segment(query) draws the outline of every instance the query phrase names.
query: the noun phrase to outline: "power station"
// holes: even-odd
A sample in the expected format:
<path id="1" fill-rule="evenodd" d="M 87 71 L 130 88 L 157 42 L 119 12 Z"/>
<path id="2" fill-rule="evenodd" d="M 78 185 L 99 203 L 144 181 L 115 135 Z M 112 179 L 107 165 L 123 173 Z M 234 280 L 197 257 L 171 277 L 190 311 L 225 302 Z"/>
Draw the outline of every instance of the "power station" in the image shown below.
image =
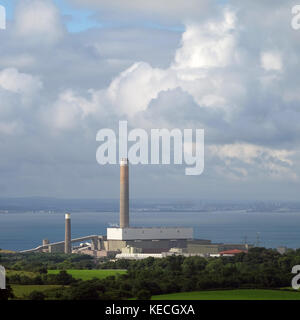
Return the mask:
<path id="1" fill-rule="evenodd" d="M 128 159 L 121 159 L 120 164 L 120 228 L 107 228 L 107 237 L 104 246 L 106 250 L 115 252 L 122 251 L 123 248 L 135 248 L 135 251 L 140 251 L 148 253 L 154 253 L 167 251 L 174 247 L 179 247 L 181 248 L 186 246 L 186 240 L 193 238 L 193 228 L 172 227 L 156 228 L 144 228 L 130 227 L 129 220 L 129 168 Z"/>
<path id="2" fill-rule="evenodd" d="M 129 164 L 128 159 L 124 158 L 120 160 L 120 222 L 119 227 L 107 228 L 107 235 L 100 236 L 96 235 L 85 236 L 80 238 L 74 239 L 71 238 L 71 214 L 65 213 L 65 241 L 51 243 L 46 239 L 44 239 L 42 245 L 33 249 L 22 251 L 23 252 L 32 252 L 36 251 L 49 252 L 56 252 L 89 254 L 97 258 L 104 257 L 111 257 L 131 259 L 136 259 L 145 258 L 150 256 L 157 257 L 162 257 L 170 254 L 195 255 L 208 255 L 217 254 L 226 250 L 248 250 L 248 244 L 213 244 L 210 240 L 194 239 L 193 232 L 193 228 L 189 227 L 130 227 L 129 196 Z M 79 246 L 72 248 L 72 244 L 77 242 L 90 241 L 84 243 Z"/>

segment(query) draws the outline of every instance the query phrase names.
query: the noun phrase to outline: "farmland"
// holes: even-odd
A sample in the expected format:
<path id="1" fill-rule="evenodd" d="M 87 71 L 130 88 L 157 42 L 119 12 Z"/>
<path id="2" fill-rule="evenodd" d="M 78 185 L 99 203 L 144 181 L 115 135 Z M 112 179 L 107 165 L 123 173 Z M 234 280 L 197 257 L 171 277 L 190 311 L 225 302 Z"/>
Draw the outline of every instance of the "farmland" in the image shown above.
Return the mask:
<path id="1" fill-rule="evenodd" d="M 185 292 L 169 294 L 159 295 L 152 296 L 152 300 L 300 300 L 300 293 L 295 291 L 274 290 L 252 289 L 242 289 L 240 290 L 221 290 L 203 291 Z"/>

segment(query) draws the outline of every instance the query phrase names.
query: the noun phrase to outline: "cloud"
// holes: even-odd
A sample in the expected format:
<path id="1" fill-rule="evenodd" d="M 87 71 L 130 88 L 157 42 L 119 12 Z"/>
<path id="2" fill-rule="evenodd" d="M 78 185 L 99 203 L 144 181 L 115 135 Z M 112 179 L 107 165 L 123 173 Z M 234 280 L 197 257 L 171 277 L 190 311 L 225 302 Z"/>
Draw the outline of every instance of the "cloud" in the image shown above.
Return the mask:
<path id="1" fill-rule="evenodd" d="M 44 44 L 52 44 L 60 40 L 64 36 L 65 29 L 62 23 L 60 14 L 58 10 L 51 0 L 24 0 L 18 2 L 16 9 L 14 30 L 15 34 L 19 39 L 19 41 L 24 41 L 41 45 Z"/>
<path id="2" fill-rule="evenodd" d="M 0 88 L 1 88 L 13 93 L 18 93 L 26 95 L 31 95 L 42 88 L 43 85 L 39 78 L 31 75 L 30 74 L 20 73 L 17 69 L 13 68 L 8 68 L 0 71 Z"/>
<path id="3" fill-rule="evenodd" d="M 156 0 L 151 1 L 143 0 L 117 0 L 113 1 L 103 0 L 67 0 L 71 3 L 78 5 L 95 9 L 99 9 L 102 11 L 108 12 L 112 15 L 121 14 L 127 16 L 127 20 L 131 15 L 138 19 L 138 15 L 146 16 L 155 19 L 156 17 L 175 20 L 190 19 L 196 17 L 203 16 L 204 12 L 208 13 L 208 11 L 215 2 L 210 0 L 191 0 L 187 2 L 182 0 L 166 0 L 162 1 Z"/>
<path id="4" fill-rule="evenodd" d="M 293 161 L 291 158 L 295 153 L 291 151 L 282 149 L 273 149 L 256 145 L 243 143 L 234 143 L 236 144 L 217 146 L 219 145 L 213 145 L 209 147 L 210 156 L 216 156 L 222 160 L 222 166 L 219 166 L 220 172 L 224 175 L 235 179 L 240 178 L 252 178 L 248 176 L 254 171 L 256 176 L 259 175 L 265 176 L 266 174 L 270 177 L 282 180 L 299 180 L 298 175 L 293 170 Z"/>
<path id="5" fill-rule="evenodd" d="M 221 20 L 217 20 L 213 19 L 203 25 L 187 25 L 186 30 L 182 36 L 181 47 L 176 51 L 175 58 L 168 68 L 164 69 L 160 68 L 153 68 L 150 64 L 143 62 L 136 62 L 113 80 L 107 89 L 106 95 L 113 108 L 121 113 L 131 117 L 138 112 L 146 110 L 152 100 L 157 98 L 160 92 L 168 90 L 172 90 L 179 87 L 193 96 L 200 106 L 205 107 L 223 107 L 224 105 L 228 108 L 226 90 L 230 95 L 233 89 L 236 96 L 243 95 L 244 91 L 239 82 L 224 84 L 223 77 L 218 69 L 227 67 L 235 62 L 234 56 L 237 52 L 235 42 L 235 37 L 233 33 L 235 26 L 235 16 L 233 12 L 225 10 Z"/>
<path id="6" fill-rule="evenodd" d="M 261 55 L 261 64 L 263 68 L 267 71 L 273 70 L 277 71 L 281 71 L 283 66 L 282 65 L 281 55 L 279 53 L 275 52 L 263 52 Z"/>
<path id="7" fill-rule="evenodd" d="M 152 68 L 148 63 L 136 63 L 123 72 L 118 77 L 113 80 L 107 90 L 107 95 L 109 100 L 115 108 L 124 114 L 131 116 L 140 111 L 146 110 L 151 100 L 157 98 L 158 92 L 176 87 L 176 78 L 172 77 L 172 74 L 161 69 Z"/>
<path id="8" fill-rule="evenodd" d="M 235 55 L 235 47 L 236 49 L 234 33 L 236 21 L 235 14 L 229 10 L 225 10 L 223 20 L 219 21 L 209 21 L 203 24 L 194 24 L 186 26 L 186 31 L 182 34 L 181 48 L 177 50 L 175 57 L 174 68 L 179 69 L 186 68 L 191 69 L 200 68 L 223 67 L 227 66 L 230 62 L 234 61 Z"/>
<path id="9" fill-rule="evenodd" d="M 0 134 L 5 135 L 11 135 L 15 133 L 16 131 L 18 126 L 16 122 L 12 122 L 6 123 L 0 122 Z"/>
<path id="10" fill-rule="evenodd" d="M 219 198 L 225 189 L 229 196 L 243 191 L 249 198 L 264 190 L 274 191 L 274 198 L 283 194 L 274 188 L 274 179 L 285 184 L 288 193 L 297 197 L 293 183 L 297 184 L 300 171 L 300 157 L 297 151 L 300 142 L 299 115 L 299 34 L 290 28 L 289 2 L 274 1 L 271 7 L 267 1 L 253 2 L 232 1 L 230 6 L 209 1 L 140 1 L 76 1 L 83 6 L 96 7 L 95 17 L 109 22 L 102 27 L 71 34 L 66 31 L 61 14 L 51 1 L 26 0 L 19 2 L 15 18 L 4 33 L 0 33 L 0 141 L 1 159 L 3 195 L 12 195 L 99 196 L 99 188 L 103 197 L 110 197 L 119 186 L 110 178 L 117 175 L 117 167 L 99 167 L 95 162 L 96 132 L 102 128 L 117 129 L 119 120 L 129 120 L 129 127 L 154 128 L 205 128 L 206 158 L 205 171 L 197 180 L 186 178 L 182 169 L 170 166 L 162 169 L 135 167 L 135 189 L 141 197 L 146 194 L 147 187 L 153 189 L 153 183 L 158 186 L 151 194 L 160 196 L 168 187 L 176 193 L 174 185 L 183 186 L 182 194 L 210 196 Z M 137 176 L 146 172 L 150 182 L 146 188 Z M 165 26 L 171 22 L 184 27 L 183 32 Z M 112 16 L 119 20 L 109 20 Z"/>
<path id="11" fill-rule="evenodd" d="M 215 145 L 210 147 L 210 152 L 217 155 L 222 159 L 237 159 L 241 160 L 246 163 L 254 163 L 255 160 L 261 157 L 265 157 L 271 159 L 275 159 L 290 166 L 294 163 L 288 158 L 294 153 L 287 150 L 276 150 L 268 148 L 255 145 L 248 144 L 244 144 L 236 143 L 236 144 L 217 146 Z"/>
<path id="12" fill-rule="evenodd" d="M 91 91 L 91 100 L 86 99 L 78 95 L 74 92 L 70 90 L 66 91 L 62 92 L 51 108 L 50 115 L 51 116 L 44 119 L 48 124 L 52 125 L 57 129 L 61 129 L 63 130 L 67 129 L 71 129 L 80 125 L 80 121 L 81 122 L 85 120 L 83 119 L 91 114 L 95 114 L 98 110 L 97 105 L 96 96 Z"/>

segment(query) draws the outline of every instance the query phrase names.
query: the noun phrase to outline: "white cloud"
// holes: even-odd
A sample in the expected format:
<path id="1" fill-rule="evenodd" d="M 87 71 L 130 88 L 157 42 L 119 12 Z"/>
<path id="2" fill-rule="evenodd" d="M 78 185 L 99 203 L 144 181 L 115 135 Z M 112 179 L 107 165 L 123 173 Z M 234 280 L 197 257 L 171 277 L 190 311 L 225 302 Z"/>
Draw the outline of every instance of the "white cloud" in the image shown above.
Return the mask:
<path id="1" fill-rule="evenodd" d="M 234 143 L 236 144 L 212 145 L 208 147 L 209 152 L 212 156 L 216 156 L 223 161 L 223 165 L 219 169 L 224 173 L 237 178 L 242 172 L 242 178 L 247 177 L 249 169 L 250 170 L 256 169 L 256 176 L 259 172 L 262 175 L 282 179 L 288 179 L 297 180 L 298 178 L 297 174 L 293 171 L 293 161 L 291 158 L 294 154 L 294 152 L 288 150 L 271 148 L 245 143 Z"/>
<path id="2" fill-rule="evenodd" d="M 132 66 L 123 72 L 116 78 L 111 83 L 107 90 L 107 95 L 109 100 L 117 111 L 120 111 L 121 114 L 125 114 L 131 116 L 140 111 L 146 110 L 150 101 L 153 99 L 157 98 L 159 92 L 170 88 L 174 88 L 177 84 L 176 79 L 171 73 L 165 70 L 152 68 L 148 63 L 137 63 Z"/>
<path id="3" fill-rule="evenodd" d="M 273 70 L 277 71 L 281 71 L 283 67 L 282 63 L 282 59 L 280 53 L 276 52 L 263 52 L 261 55 L 261 66 L 267 71 Z"/>
<path id="4" fill-rule="evenodd" d="M 247 163 L 253 163 L 255 160 L 264 155 L 270 158 L 278 159 L 279 161 L 284 162 L 289 165 L 293 164 L 291 160 L 287 158 L 293 154 L 293 152 L 286 150 L 281 150 L 268 148 L 251 144 L 243 143 L 237 143 L 235 144 L 223 145 L 219 146 L 215 145 L 209 147 L 210 151 L 214 154 L 223 159 L 233 159 L 235 158 Z"/>
<path id="5" fill-rule="evenodd" d="M 14 30 L 16 35 L 19 37 L 19 41 L 32 43 L 41 45 L 44 44 L 51 44 L 56 42 L 62 38 L 65 30 L 61 20 L 60 14 L 58 10 L 51 0 L 23 0 L 18 2 L 16 9 Z"/>
<path id="6" fill-rule="evenodd" d="M 14 93 L 19 93 L 27 95 L 31 95 L 42 88 L 43 85 L 39 78 L 31 75 L 30 74 L 20 73 L 17 69 L 13 68 L 8 68 L 0 71 L 0 88 L 1 88 Z"/>
<path id="7" fill-rule="evenodd" d="M 230 111 L 235 104 L 228 108 L 227 96 L 234 92 L 234 96 L 241 96 L 245 93 L 238 78 L 233 82 L 228 82 L 224 81 L 224 76 L 216 68 L 223 68 L 234 62 L 237 51 L 235 41 L 235 36 L 232 32 L 235 26 L 235 17 L 234 13 L 228 10 L 224 10 L 224 15 L 218 20 L 213 19 L 203 25 L 187 25 L 182 37 L 181 47 L 176 52 L 175 59 L 167 69 L 152 68 L 148 63 L 142 62 L 136 63 L 123 72 L 112 81 L 107 90 L 107 96 L 114 110 L 131 117 L 138 112 L 146 110 L 152 99 L 156 99 L 160 92 L 172 89 L 179 87 L 193 96 L 198 105 L 204 107 L 225 107 L 226 110 Z"/>
<path id="8" fill-rule="evenodd" d="M 78 126 L 78 122 L 84 119 L 84 117 L 91 113 L 95 112 L 95 105 L 91 102 L 77 95 L 73 91 L 69 90 L 60 94 L 57 101 L 56 101 L 51 109 L 50 114 L 50 119 L 48 116 L 45 120 L 51 124 L 55 127 L 59 129 L 70 129 Z"/>
<path id="9" fill-rule="evenodd" d="M 225 10 L 223 19 L 219 21 L 209 21 L 203 24 L 197 24 L 187 25 L 182 37 L 182 46 L 176 53 L 173 67 L 177 69 L 187 69 L 219 67 L 224 67 L 234 61 L 236 48 L 234 32 L 236 21 L 235 14 L 229 10 Z"/>

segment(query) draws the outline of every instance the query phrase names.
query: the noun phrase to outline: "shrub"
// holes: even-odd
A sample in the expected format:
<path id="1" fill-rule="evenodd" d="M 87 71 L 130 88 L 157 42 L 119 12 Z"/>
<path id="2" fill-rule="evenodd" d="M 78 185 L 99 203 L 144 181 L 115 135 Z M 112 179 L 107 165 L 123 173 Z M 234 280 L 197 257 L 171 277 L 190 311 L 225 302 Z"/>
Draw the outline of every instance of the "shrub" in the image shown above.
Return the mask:
<path id="1" fill-rule="evenodd" d="M 137 294 L 137 299 L 140 300 L 149 300 L 151 299 L 151 295 L 150 291 L 144 289 L 140 290 Z"/>
<path id="2" fill-rule="evenodd" d="M 44 300 L 46 297 L 44 293 L 39 291 L 32 291 L 28 296 L 29 300 Z"/>

